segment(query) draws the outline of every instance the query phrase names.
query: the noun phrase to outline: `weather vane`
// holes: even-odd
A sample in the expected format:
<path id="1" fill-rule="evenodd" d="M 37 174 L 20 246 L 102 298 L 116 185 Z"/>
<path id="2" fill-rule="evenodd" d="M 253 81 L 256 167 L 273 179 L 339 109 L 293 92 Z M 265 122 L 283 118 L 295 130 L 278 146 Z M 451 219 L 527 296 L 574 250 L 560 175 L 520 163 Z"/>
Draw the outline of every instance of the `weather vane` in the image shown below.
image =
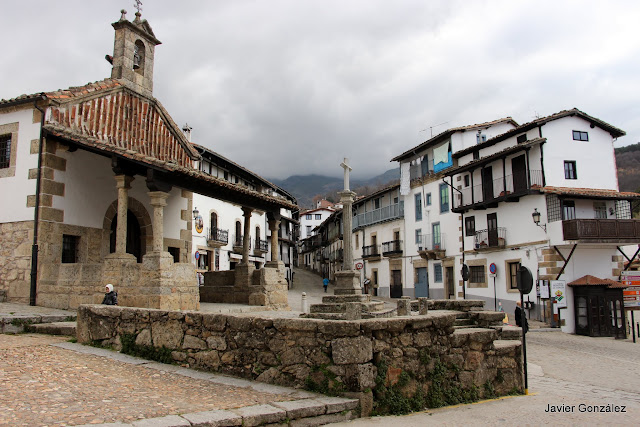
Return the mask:
<path id="1" fill-rule="evenodd" d="M 140 0 L 135 0 L 135 2 L 134 6 L 137 10 L 138 13 L 140 13 L 142 9 L 142 1 Z"/>

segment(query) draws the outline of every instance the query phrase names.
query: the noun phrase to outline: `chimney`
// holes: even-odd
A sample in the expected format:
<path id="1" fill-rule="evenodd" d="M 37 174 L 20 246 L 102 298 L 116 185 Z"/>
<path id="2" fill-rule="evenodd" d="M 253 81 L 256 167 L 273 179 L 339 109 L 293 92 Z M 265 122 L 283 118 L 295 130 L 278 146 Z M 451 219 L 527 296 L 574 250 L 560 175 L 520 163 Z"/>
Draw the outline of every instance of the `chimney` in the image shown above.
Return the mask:
<path id="1" fill-rule="evenodd" d="M 192 127 L 189 126 L 188 123 L 185 123 L 185 124 L 182 129 L 182 130 L 186 137 L 189 142 L 191 142 L 191 135 Z"/>

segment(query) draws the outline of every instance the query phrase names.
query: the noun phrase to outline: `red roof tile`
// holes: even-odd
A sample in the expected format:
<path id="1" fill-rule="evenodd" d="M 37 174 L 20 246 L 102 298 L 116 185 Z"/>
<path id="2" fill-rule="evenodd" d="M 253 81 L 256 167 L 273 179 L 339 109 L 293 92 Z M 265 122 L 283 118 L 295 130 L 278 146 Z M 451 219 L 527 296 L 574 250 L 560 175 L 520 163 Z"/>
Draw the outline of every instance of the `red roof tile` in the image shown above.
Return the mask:
<path id="1" fill-rule="evenodd" d="M 627 286 L 619 282 L 614 281 L 609 279 L 603 279 L 590 275 L 586 275 L 572 282 L 568 283 L 569 286 L 605 286 L 609 288 L 626 288 Z"/>
<path id="2" fill-rule="evenodd" d="M 604 189 L 577 188 L 569 187 L 560 187 L 546 186 L 539 189 L 542 193 L 562 195 L 575 196 L 605 198 L 630 199 L 640 199 L 640 194 L 632 192 L 620 192 L 616 190 Z"/>

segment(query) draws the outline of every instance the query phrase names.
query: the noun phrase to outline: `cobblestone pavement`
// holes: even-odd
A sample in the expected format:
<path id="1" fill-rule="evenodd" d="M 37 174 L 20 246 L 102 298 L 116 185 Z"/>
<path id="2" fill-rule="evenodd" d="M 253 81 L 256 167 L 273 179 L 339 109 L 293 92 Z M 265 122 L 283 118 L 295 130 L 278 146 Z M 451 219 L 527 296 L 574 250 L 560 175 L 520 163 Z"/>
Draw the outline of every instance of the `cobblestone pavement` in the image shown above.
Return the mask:
<path id="1" fill-rule="evenodd" d="M 346 426 L 422 426 L 428 424 L 448 426 L 465 425 L 473 426 L 496 425 L 522 426 L 529 425 L 598 425 L 635 426 L 639 424 L 640 414 L 640 343 L 634 344 L 629 340 L 617 340 L 610 338 L 594 338 L 565 334 L 561 332 L 532 332 L 527 335 L 527 351 L 529 371 L 529 395 L 481 402 L 475 404 L 444 408 L 400 417 L 381 417 L 360 419 L 349 423 L 335 424 Z M 549 405 L 558 406 L 566 412 L 549 412 Z M 597 410 L 622 410 L 623 405 L 625 412 L 593 412 Z"/>
<path id="2" fill-rule="evenodd" d="M 151 418 L 174 414 L 233 408 L 296 399 L 304 396 L 304 392 L 257 383 L 253 386 L 247 381 L 225 377 L 227 384 L 243 383 L 243 386 L 229 385 L 200 378 L 197 372 L 188 377 L 177 372 L 182 368 L 154 363 L 131 364 L 92 354 L 85 354 L 58 347 L 57 345 L 84 347 L 77 344 L 65 343 L 66 338 L 29 334 L 15 335 L 0 335 L 0 382 L 2 386 L 0 404 L 0 425 L 15 426 L 61 426 L 115 422 L 119 421 L 128 423 L 143 418 Z"/>

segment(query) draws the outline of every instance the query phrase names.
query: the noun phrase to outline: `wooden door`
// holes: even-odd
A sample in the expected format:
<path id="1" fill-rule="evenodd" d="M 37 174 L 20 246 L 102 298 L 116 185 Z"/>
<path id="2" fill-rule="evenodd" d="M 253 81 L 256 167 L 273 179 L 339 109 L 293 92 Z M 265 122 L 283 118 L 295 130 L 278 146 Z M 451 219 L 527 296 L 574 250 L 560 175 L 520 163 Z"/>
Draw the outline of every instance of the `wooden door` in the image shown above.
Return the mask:
<path id="1" fill-rule="evenodd" d="M 450 299 L 455 299 L 455 293 L 454 278 L 453 267 L 446 267 L 445 272 L 446 270 L 446 279 L 445 298 Z"/>
<path id="2" fill-rule="evenodd" d="M 487 223 L 488 239 L 489 247 L 498 247 L 498 235 L 497 214 L 493 213 L 487 215 Z"/>
<path id="3" fill-rule="evenodd" d="M 402 298 L 402 287 L 401 270 L 391 270 L 391 285 L 390 294 L 391 298 Z"/>
<path id="4" fill-rule="evenodd" d="M 492 167 L 488 166 L 482 169 L 482 175 L 483 197 L 483 201 L 491 201 L 494 197 L 493 182 Z"/>
<path id="5" fill-rule="evenodd" d="M 525 154 L 520 156 L 516 157 L 511 160 L 512 167 L 513 189 L 514 193 L 524 192 L 527 188 L 527 178 L 526 165 Z"/>
<path id="6" fill-rule="evenodd" d="M 428 280 L 428 273 L 426 267 L 416 268 L 417 278 L 417 282 L 415 285 L 415 298 L 422 297 L 429 297 Z"/>

